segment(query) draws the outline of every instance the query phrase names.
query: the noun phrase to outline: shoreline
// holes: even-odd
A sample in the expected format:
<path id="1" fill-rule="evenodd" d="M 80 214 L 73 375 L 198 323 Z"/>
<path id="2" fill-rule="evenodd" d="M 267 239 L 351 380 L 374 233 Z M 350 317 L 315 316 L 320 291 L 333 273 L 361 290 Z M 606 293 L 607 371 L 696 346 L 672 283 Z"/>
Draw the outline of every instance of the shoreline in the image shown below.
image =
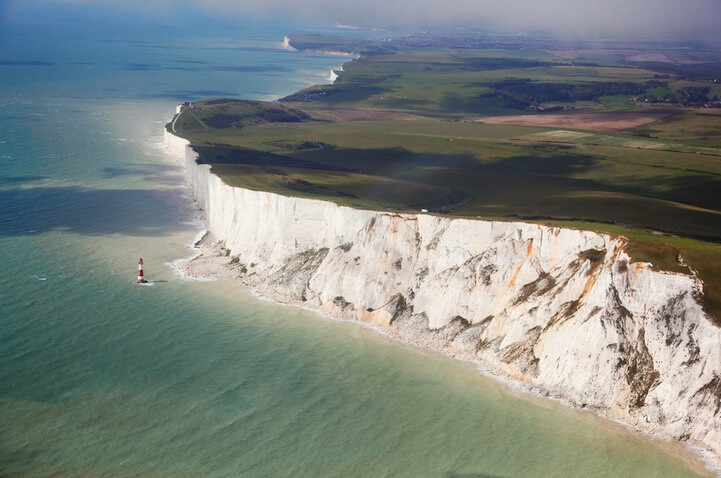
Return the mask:
<path id="1" fill-rule="evenodd" d="M 352 53 L 330 50 L 300 49 L 297 48 L 292 45 L 292 39 L 287 35 L 285 35 L 281 47 L 287 51 L 321 55 L 340 56 L 346 56 L 352 58 L 351 61 L 358 59 L 362 56 L 358 53 Z M 328 80 L 333 85 L 339 76 L 338 73 L 343 71 L 344 62 L 337 68 L 331 69 Z"/>
<path id="2" fill-rule="evenodd" d="M 680 442 L 671 437 L 640 428 L 616 418 L 608 416 L 603 409 L 581 406 L 561 396 L 552 395 L 538 387 L 530 386 L 505 374 L 501 371 L 494 369 L 481 359 L 462 354 L 453 354 L 449 349 L 438 349 L 418 344 L 388 328 L 383 327 L 375 323 L 360 321 L 330 314 L 324 310 L 312 307 L 296 300 L 288 300 L 280 295 L 267 294 L 238 274 L 222 253 L 224 249 L 222 242 L 210 237 L 207 230 L 202 230 L 203 238 L 210 240 L 197 246 L 189 244 L 190 248 L 197 252 L 191 256 L 174 261 L 175 270 L 179 277 L 188 280 L 207 282 L 223 279 L 229 279 L 239 282 L 255 299 L 276 305 L 305 311 L 323 319 L 356 326 L 371 331 L 389 344 L 406 346 L 419 353 L 426 353 L 439 356 L 445 359 L 463 362 L 471 366 L 477 373 L 527 400 L 548 401 L 561 407 L 562 411 L 581 412 L 588 412 L 596 419 L 617 426 L 627 433 L 642 435 L 653 447 L 663 443 L 673 446 L 679 452 L 688 451 L 691 456 L 678 456 L 692 471 L 721 477 L 721 461 L 710 451 L 696 444 Z M 202 272 L 193 270 L 193 261 L 201 260 L 212 263 L 213 267 Z"/>

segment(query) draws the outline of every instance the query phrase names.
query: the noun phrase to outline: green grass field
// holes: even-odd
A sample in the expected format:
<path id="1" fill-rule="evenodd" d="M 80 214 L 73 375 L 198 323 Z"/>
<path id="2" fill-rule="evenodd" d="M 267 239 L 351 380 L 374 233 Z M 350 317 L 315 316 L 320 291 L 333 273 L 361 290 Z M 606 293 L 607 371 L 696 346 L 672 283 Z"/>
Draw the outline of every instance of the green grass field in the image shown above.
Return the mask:
<path id="1" fill-rule="evenodd" d="M 423 208 L 441 214 L 502 220 L 520 220 L 562 225 L 625 235 L 634 259 L 649 261 L 662 270 L 690 273 L 677 259 L 679 254 L 704 279 L 707 310 L 719 318 L 721 312 L 721 110 L 629 101 L 629 94 L 656 95 L 664 91 L 676 91 L 679 97 L 700 91 L 674 88 L 702 88 L 706 79 L 691 79 L 606 58 L 601 67 L 586 60 L 583 65 L 540 51 L 458 50 L 391 50 L 383 47 L 348 64 L 335 85 L 307 88 L 276 104 L 214 100 L 196 103 L 194 109 L 184 111 L 175 122 L 176 132 L 191 139 L 204 162 L 231 185 L 295 196 L 313 197 L 361 208 L 417 211 Z M 554 115 L 611 112 L 622 124 L 626 113 L 652 113 L 647 124 L 629 124 L 614 132 L 585 129 L 583 121 L 568 127 L 483 123 L 475 121 L 493 115 L 542 114 L 522 109 L 556 106 Z M 314 49 L 347 49 L 315 38 Z"/>

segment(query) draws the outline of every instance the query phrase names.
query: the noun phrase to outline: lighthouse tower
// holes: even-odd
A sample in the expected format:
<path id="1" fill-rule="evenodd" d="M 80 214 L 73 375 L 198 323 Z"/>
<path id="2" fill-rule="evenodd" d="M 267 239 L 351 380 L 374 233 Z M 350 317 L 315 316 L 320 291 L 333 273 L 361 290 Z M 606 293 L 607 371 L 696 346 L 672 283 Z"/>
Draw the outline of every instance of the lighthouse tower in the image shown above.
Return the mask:
<path id="1" fill-rule="evenodd" d="M 143 260 L 144 259 L 140 258 L 138 264 L 138 275 L 137 282 L 140 283 L 146 283 L 147 281 L 144 277 L 143 264 Z"/>

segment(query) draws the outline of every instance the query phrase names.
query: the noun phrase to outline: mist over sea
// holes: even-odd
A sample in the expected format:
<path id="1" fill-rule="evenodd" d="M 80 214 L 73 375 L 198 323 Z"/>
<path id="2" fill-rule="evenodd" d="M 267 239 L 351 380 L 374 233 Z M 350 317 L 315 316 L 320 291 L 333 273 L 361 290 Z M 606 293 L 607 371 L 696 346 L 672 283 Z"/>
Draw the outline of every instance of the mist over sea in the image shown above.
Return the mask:
<path id="1" fill-rule="evenodd" d="M 330 71 L 348 59 L 281 50 L 283 35 L 298 31 L 333 33 L 335 29 L 265 17 L 224 22 L 190 10 L 140 15 L 116 7 L 80 5 L 7 7 L 0 22 L 0 295 L 0 476 L 276 476 L 414 476 L 446 477 L 697 476 L 700 463 L 677 445 L 641 437 L 613 424 L 513 390 L 482 376 L 473 366 L 387 341 L 369 329 L 258 300 L 233 281 L 199 282 L 177 278 L 171 263 L 192 253 L 187 247 L 203 225 L 185 186 L 181 167 L 161 148 L 163 125 L 170 119 L 178 102 L 216 95 L 272 100 L 312 84 L 326 82 Z M 142 255 L 152 287 L 135 285 L 137 259 Z"/>

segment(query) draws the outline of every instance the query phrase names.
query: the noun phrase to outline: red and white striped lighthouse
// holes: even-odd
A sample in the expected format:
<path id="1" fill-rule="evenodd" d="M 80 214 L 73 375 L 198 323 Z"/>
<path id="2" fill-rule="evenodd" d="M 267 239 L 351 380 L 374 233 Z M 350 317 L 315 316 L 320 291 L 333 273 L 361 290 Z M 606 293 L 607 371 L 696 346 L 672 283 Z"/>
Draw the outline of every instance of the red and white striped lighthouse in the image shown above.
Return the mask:
<path id="1" fill-rule="evenodd" d="M 140 258 L 138 264 L 138 275 L 137 282 L 140 283 L 145 283 L 147 282 L 144 278 L 143 264 L 143 260 L 144 259 Z"/>

